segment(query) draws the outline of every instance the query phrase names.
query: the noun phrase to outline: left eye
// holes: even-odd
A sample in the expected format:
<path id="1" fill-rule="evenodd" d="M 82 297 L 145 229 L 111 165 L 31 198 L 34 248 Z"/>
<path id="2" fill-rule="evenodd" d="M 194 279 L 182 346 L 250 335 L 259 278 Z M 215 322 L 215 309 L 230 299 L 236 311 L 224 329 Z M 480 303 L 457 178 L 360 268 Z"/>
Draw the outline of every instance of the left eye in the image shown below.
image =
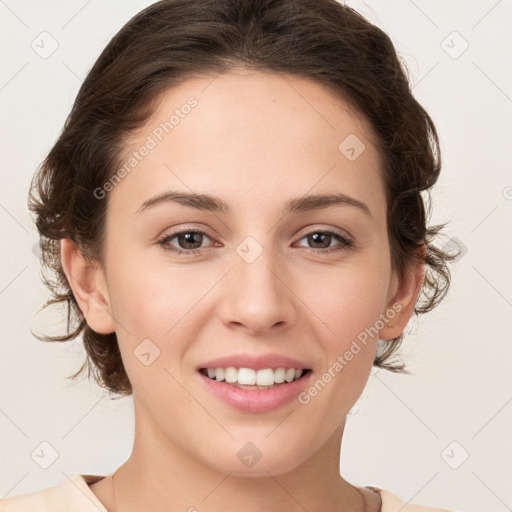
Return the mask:
<path id="1" fill-rule="evenodd" d="M 326 251 L 321 252 L 330 252 L 334 250 L 339 250 L 347 248 L 353 246 L 353 242 L 347 238 L 337 233 L 328 231 L 313 231 L 304 236 L 301 240 L 307 238 L 309 243 L 311 241 L 315 244 L 323 244 L 322 240 L 327 240 L 329 242 L 334 240 L 340 242 L 340 246 L 329 248 L 330 243 L 327 243 L 327 247 L 321 247 L 318 249 L 325 249 L 330 248 Z"/>
<path id="2" fill-rule="evenodd" d="M 167 235 L 157 242 L 166 250 L 174 251 L 179 254 L 197 254 L 201 246 L 201 236 L 210 238 L 205 232 L 198 230 L 186 230 Z M 301 238 L 300 240 L 307 239 L 309 243 L 320 244 L 320 247 L 309 248 L 309 251 L 320 254 L 339 250 L 348 249 L 354 245 L 353 241 L 337 233 L 329 231 L 312 231 Z M 178 248 L 173 247 L 170 243 L 175 237 L 178 241 Z M 330 248 L 331 243 L 334 239 L 341 243 L 333 248 Z M 190 244 L 195 247 L 179 248 L 184 244 Z M 325 245 L 327 239 L 327 245 Z"/>

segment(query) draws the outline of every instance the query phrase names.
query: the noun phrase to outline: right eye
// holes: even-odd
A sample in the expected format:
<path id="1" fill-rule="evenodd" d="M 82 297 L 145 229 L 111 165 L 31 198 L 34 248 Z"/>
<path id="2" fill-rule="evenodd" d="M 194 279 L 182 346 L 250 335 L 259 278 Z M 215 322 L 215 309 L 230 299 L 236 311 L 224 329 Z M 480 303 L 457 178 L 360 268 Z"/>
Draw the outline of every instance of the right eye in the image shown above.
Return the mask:
<path id="1" fill-rule="evenodd" d="M 197 254 L 200 247 L 189 249 L 174 248 L 170 243 L 175 237 L 177 239 L 179 244 L 190 244 L 194 245 L 199 243 L 201 247 L 201 237 L 211 238 L 204 231 L 187 229 L 189 230 L 183 230 L 168 234 L 157 241 L 166 251 L 173 251 L 179 254 Z"/>

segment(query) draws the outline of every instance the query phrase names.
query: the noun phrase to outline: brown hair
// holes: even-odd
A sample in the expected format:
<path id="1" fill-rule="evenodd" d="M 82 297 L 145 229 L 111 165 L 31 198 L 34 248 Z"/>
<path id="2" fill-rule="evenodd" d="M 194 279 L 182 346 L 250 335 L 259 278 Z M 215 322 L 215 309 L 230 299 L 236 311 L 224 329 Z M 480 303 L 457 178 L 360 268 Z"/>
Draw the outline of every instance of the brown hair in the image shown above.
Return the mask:
<path id="1" fill-rule="evenodd" d="M 69 378 L 75 378 L 87 368 L 99 385 L 122 396 L 132 394 L 132 387 L 123 365 L 115 333 L 103 335 L 95 332 L 88 326 L 69 285 L 60 261 L 60 239 L 71 238 L 90 261 L 102 262 L 107 201 L 97 199 L 93 191 L 105 184 L 118 168 L 126 139 L 152 115 L 162 94 L 171 87 L 191 77 L 228 71 L 237 67 L 290 74 L 311 79 L 328 88 L 366 117 L 377 135 L 386 190 L 388 235 L 393 268 L 401 276 L 418 255 L 416 250 L 425 244 L 426 252 L 419 256 L 425 263 L 425 274 L 414 312 L 420 314 L 432 310 L 446 295 L 451 280 L 447 261 L 456 258 L 431 244 L 445 224 L 427 227 L 422 192 L 431 188 L 439 177 L 441 162 L 438 136 L 431 118 L 412 95 L 404 63 L 400 61 L 389 37 L 354 10 L 333 0 L 161 0 L 138 13 L 112 38 L 91 69 L 81 87 L 60 136 L 34 176 L 29 192 L 29 209 L 36 214 L 35 222 L 40 235 L 44 283 L 54 295 L 42 308 L 57 302 L 67 304 L 67 335 L 58 336 L 35 336 L 42 341 L 69 341 L 82 333 L 87 356 L 81 368 Z M 378 351 L 373 365 L 397 372 L 406 372 L 404 364 L 390 361 L 403 340 L 403 332 Z M 57 276 L 54 281 L 46 277 L 46 270 Z"/>

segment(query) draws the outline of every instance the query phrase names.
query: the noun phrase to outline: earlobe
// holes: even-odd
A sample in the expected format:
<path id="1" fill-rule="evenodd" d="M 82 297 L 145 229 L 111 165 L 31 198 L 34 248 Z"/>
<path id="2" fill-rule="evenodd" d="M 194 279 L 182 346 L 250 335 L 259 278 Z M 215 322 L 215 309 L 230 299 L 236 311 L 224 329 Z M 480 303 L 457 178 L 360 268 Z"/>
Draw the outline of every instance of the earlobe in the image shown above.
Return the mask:
<path id="1" fill-rule="evenodd" d="M 415 305 L 423 283 L 425 267 L 424 262 L 412 262 L 402 279 L 398 279 L 396 274 L 393 275 L 392 284 L 389 290 L 396 290 L 388 303 L 384 316 L 389 318 L 384 328 L 379 331 L 379 338 L 383 340 L 389 340 L 397 337 L 402 333 L 410 319 L 414 310 Z M 423 246 L 419 253 L 424 253 L 426 248 Z"/>
<path id="2" fill-rule="evenodd" d="M 115 331 L 115 322 L 111 310 L 106 282 L 103 270 L 99 265 L 87 260 L 73 241 L 69 239 L 61 239 L 61 261 L 63 269 L 74 296 L 87 322 L 88 326 L 96 332 L 102 334 L 108 334 Z"/>

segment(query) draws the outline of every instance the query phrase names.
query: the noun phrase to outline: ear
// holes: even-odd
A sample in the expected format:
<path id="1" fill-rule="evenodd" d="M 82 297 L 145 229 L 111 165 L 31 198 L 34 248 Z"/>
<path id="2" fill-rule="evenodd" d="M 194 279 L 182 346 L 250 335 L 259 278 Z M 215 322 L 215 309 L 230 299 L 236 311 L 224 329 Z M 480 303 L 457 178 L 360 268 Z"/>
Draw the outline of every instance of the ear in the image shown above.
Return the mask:
<path id="1" fill-rule="evenodd" d="M 423 283 L 425 267 L 424 263 L 421 259 L 419 262 L 412 262 L 401 280 L 393 273 L 388 296 L 389 297 L 384 315 L 384 318 L 389 318 L 386 322 L 385 327 L 379 331 L 379 338 L 383 340 L 388 340 L 398 337 L 404 330 L 413 313 L 417 298 Z M 424 243 L 421 248 L 417 250 L 418 255 L 424 255 L 426 251 L 426 246 Z M 396 311 L 393 317 L 389 314 L 385 313 L 391 311 Z"/>
<path id="2" fill-rule="evenodd" d="M 87 260 L 73 241 L 69 239 L 61 239 L 61 263 L 75 298 L 86 319 L 88 326 L 96 332 L 102 334 L 108 334 L 115 331 L 115 323 L 111 310 L 105 276 L 102 268 L 98 263 Z"/>

